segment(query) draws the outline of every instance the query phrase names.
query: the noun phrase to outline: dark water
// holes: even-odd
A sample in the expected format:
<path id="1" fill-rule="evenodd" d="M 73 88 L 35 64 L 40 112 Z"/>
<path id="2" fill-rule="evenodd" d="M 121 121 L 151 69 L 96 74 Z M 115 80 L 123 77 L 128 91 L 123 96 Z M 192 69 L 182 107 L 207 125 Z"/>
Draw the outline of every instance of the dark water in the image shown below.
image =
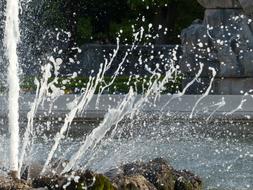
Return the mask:
<path id="1" fill-rule="evenodd" d="M 94 170 L 102 172 L 127 162 L 131 162 L 137 160 L 148 160 L 158 157 L 162 157 L 168 160 L 176 169 L 187 169 L 192 171 L 202 177 L 205 185 L 205 189 L 210 190 L 253 190 L 253 125 L 249 123 L 226 123 L 208 124 L 204 122 L 191 123 L 186 121 L 175 122 L 167 121 L 160 123 L 156 121 L 146 123 L 145 120 L 126 125 L 130 121 L 125 121 L 120 124 L 119 129 L 121 135 L 117 134 L 113 137 L 108 134 L 99 145 L 93 150 L 88 151 L 82 158 L 81 165 Z M 35 160 L 45 160 L 53 141 L 52 139 L 61 126 L 61 118 L 60 121 L 51 123 L 39 122 L 36 123 L 37 138 L 35 140 L 35 144 L 29 158 Z M 68 132 L 69 137 L 63 141 L 57 152 L 56 157 L 63 156 L 66 160 L 75 152 L 90 131 L 99 124 L 99 121 L 83 122 L 78 122 L 73 124 L 72 128 Z M 8 160 L 7 151 L 8 145 L 5 128 L 6 124 L 2 122 L 1 129 L 1 160 Z"/>

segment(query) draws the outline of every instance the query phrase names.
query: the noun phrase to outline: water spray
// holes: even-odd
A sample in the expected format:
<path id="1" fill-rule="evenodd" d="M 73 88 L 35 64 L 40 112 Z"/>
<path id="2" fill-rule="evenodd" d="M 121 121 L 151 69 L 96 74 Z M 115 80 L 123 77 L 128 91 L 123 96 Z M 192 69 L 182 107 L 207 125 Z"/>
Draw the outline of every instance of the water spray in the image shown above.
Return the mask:
<path id="1" fill-rule="evenodd" d="M 19 27 L 19 0 L 7 0 L 6 11 L 5 34 L 6 54 L 9 66 L 8 67 L 8 76 L 7 78 L 9 87 L 8 100 L 8 111 L 9 109 L 8 118 L 9 123 L 10 141 L 10 173 L 13 178 L 19 178 L 18 167 L 19 141 L 19 95 L 20 88 L 19 83 L 19 78 L 18 73 L 19 67 L 17 51 L 17 45 L 19 41 L 20 36 Z"/>

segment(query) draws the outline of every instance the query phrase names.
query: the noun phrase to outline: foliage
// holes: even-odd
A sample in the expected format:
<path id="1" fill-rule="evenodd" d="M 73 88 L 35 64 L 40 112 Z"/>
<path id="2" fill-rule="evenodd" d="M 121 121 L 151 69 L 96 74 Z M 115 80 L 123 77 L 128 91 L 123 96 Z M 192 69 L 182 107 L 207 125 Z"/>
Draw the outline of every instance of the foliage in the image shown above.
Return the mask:
<path id="1" fill-rule="evenodd" d="M 42 7 L 43 11 L 41 17 L 42 15 L 40 22 L 41 20 L 41 24 L 47 26 L 58 27 L 64 29 L 66 29 L 66 18 L 64 18 L 64 12 L 61 11 L 61 6 L 62 0 L 46 0 Z M 35 6 L 37 5 L 32 5 Z"/>
<path id="2" fill-rule="evenodd" d="M 161 43 L 179 43 L 178 35 L 182 29 L 188 26 L 195 18 L 202 18 L 203 10 L 198 4 L 196 0 L 111 0 L 107 1 L 101 0 L 95 0 L 91 1 L 85 0 L 45 0 L 44 7 L 43 5 L 44 13 L 41 22 L 47 27 L 56 27 L 67 31 L 71 31 L 76 41 L 80 45 L 88 42 L 111 43 L 115 43 L 115 34 L 119 32 L 119 30 L 123 29 L 122 39 L 127 38 L 131 41 L 132 32 L 131 25 L 136 25 L 136 27 L 143 26 L 147 26 L 150 22 L 155 26 L 162 24 L 170 30 Z M 141 20 L 142 16 L 145 16 L 145 21 Z M 157 33 L 157 29 L 154 29 L 153 33 Z"/>
<path id="3" fill-rule="evenodd" d="M 110 38 L 113 39 L 118 32 L 119 34 L 119 31 L 123 31 L 122 35 L 121 33 L 120 36 L 121 34 L 121 39 L 128 41 L 133 41 L 132 28 L 132 27 L 134 23 L 134 21 L 132 20 L 123 20 L 121 23 L 113 22 L 110 23 Z"/>
<path id="4" fill-rule="evenodd" d="M 129 77 L 125 76 L 121 76 L 116 78 L 112 85 L 103 92 L 103 93 L 110 94 L 125 94 L 129 92 L 130 87 L 133 87 L 136 91 L 136 92 L 140 94 L 144 93 L 153 82 L 154 82 L 155 78 L 146 77 L 144 78 L 134 78 L 130 80 L 129 81 Z M 79 93 L 85 89 L 89 81 L 89 77 L 79 77 L 67 79 L 64 77 L 58 79 L 58 83 L 54 85 L 61 89 L 67 94 L 74 93 Z M 178 76 L 173 80 L 167 83 L 165 87 L 161 93 L 163 94 L 168 93 L 174 93 L 181 89 L 182 76 Z M 31 92 L 31 93 L 35 92 L 36 88 L 34 84 L 34 78 L 32 77 L 28 77 L 23 80 L 23 81 L 21 85 L 21 89 L 26 92 Z M 105 77 L 103 82 L 100 83 L 97 88 L 96 93 L 100 92 L 102 86 L 105 86 L 105 84 L 109 84 L 111 80 L 111 78 L 109 77 Z M 164 78 L 162 77 L 158 80 L 160 81 Z M 53 77 L 49 81 L 53 81 Z"/>
<path id="5" fill-rule="evenodd" d="M 77 22 L 77 28 L 78 42 L 81 43 L 87 41 L 89 41 L 92 35 L 92 28 L 91 19 L 88 17 L 80 17 Z"/>
<path id="6" fill-rule="evenodd" d="M 128 3 L 131 7 L 133 9 L 143 8 L 148 6 L 151 7 L 160 6 L 164 6 L 169 3 L 172 2 L 178 2 L 178 0 L 128 0 Z"/>

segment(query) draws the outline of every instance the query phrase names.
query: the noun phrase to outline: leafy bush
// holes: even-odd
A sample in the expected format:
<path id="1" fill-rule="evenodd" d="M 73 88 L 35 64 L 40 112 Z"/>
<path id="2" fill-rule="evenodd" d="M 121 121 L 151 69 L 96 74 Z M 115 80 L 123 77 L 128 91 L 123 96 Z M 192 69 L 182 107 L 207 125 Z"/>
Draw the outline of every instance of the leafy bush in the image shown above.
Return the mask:
<path id="1" fill-rule="evenodd" d="M 107 88 L 103 93 L 110 94 L 125 94 L 129 92 L 130 87 L 132 87 L 140 94 L 144 93 L 153 82 L 154 82 L 155 78 L 146 77 L 144 78 L 137 78 L 139 79 L 134 78 L 130 80 L 129 81 L 129 77 L 127 77 L 121 76 L 116 78 L 112 85 Z M 54 85 L 65 91 L 66 94 L 76 93 L 80 93 L 85 90 L 86 87 L 89 81 L 89 78 L 87 77 L 65 78 L 63 77 L 58 79 L 58 83 Z M 174 93 L 181 89 L 182 76 L 178 76 L 173 80 L 167 83 L 161 93 L 163 94 L 168 93 Z M 36 89 L 36 85 L 34 85 L 34 78 L 30 77 L 25 79 L 24 79 L 21 85 L 21 89 L 25 92 L 35 93 Z M 98 86 L 96 90 L 96 94 L 100 92 L 102 87 L 110 83 L 111 79 L 110 77 L 105 77 L 103 82 L 101 82 Z M 158 80 L 160 81 L 164 78 L 162 77 Z M 53 77 L 49 81 L 49 82 L 53 81 Z"/>

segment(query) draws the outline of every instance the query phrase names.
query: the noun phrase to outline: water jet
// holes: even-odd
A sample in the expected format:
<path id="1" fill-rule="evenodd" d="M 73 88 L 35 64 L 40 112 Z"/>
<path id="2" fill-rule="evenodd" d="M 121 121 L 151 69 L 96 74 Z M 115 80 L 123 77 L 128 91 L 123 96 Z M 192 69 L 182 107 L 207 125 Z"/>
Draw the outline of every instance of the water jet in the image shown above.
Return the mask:
<path id="1" fill-rule="evenodd" d="M 0 96 L 0 167 L 0 174 L 7 182 L 15 180 L 25 186 L 56 188 L 56 186 L 68 188 L 72 185 L 85 188 L 100 184 L 112 189 L 118 189 L 122 186 L 144 186 L 151 189 L 159 189 L 163 184 L 157 183 L 157 179 L 167 181 L 173 188 L 220 189 L 250 190 L 252 186 L 252 129 L 253 105 L 252 86 L 249 82 L 252 77 L 250 61 L 252 41 L 250 15 L 250 6 L 236 0 L 218 1 L 199 1 L 206 9 L 204 21 L 194 21 L 193 25 L 182 31 L 182 45 L 157 45 L 152 43 L 160 36 L 151 32 L 156 30 L 155 25 L 139 26 L 137 24 L 132 27 L 132 41 L 125 44 L 122 38 L 124 30 L 120 30 L 115 38 L 115 45 L 86 44 L 80 47 L 67 40 L 73 40 L 70 32 L 59 28 L 47 29 L 40 41 L 47 44 L 47 49 L 36 45 L 37 56 L 30 55 L 34 65 L 29 65 L 22 53 L 25 37 L 29 35 L 22 19 L 32 18 L 25 15 L 27 9 L 32 8 L 32 1 L 26 2 L 15 0 L 7 0 L 6 5 L 5 37 L 4 39 L 6 55 L 3 63 L 9 67 L 7 74 L 8 88 L 7 101 L 5 101 L 6 95 Z M 164 26 L 158 26 L 159 34 L 168 32 Z M 185 169 L 192 171 L 201 177 L 201 180 L 193 174 Z M 47 36 L 53 48 L 48 48 Z M 144 22 L 145 18 L 141 17 L 137 21 Z M 70 52 L 69 54 L 63 52 L 65 47 Z M 78 181 L 85 182 L 86 186 L 82 186 Z M 216 17 L 222 24 L 216 26 L 217 22 Z M 151 175 L 158 170 L 158 175 Z M 22 12 L 18 9 L 22 5 Z M 13 180 L 8 178 L 9 173 Z M 226 85 L 228 80 L 230 85 Z"/>

